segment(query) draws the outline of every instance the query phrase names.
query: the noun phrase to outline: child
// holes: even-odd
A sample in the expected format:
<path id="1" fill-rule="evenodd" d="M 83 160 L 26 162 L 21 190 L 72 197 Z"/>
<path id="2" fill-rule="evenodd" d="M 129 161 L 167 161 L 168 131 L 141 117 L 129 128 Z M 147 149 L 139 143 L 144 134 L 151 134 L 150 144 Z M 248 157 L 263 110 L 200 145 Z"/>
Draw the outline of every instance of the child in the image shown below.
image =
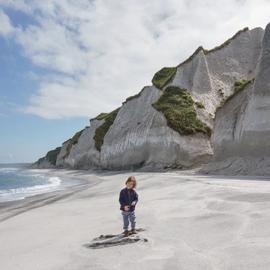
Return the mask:
<path id="1" fill-rule="evenodd" d="M 130 220 L 131 226 L 131 233 L 134 234 L 136 233 L 135 226 L 136 224 L 135 207 L 138 201 L 138 195 L 134 189 L 135 189 L 137 184 L 136 180 L 134 176 L 130 176 L 127 180 L 125 184 L 126 184 L 126 188 L 125 188 L 120 191 L 119 200 L 121 207 L 120 205 L 120 210 L 122 210 L 123 222 L 124 236 L 128 236 L 129 232 L 128 231 L 129 222 Z"/>

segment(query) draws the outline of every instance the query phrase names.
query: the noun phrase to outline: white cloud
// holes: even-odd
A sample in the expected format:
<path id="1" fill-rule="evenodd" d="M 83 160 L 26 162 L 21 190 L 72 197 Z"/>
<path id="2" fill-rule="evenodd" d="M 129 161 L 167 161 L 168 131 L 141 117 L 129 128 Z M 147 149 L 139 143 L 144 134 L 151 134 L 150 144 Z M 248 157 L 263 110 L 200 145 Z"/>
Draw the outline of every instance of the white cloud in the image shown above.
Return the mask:
<path id="1" fill-rule="evenodd" d="M 270 18 L 266 10 L 270 10 L 270 1 L 264 0 L 222 0 L 218 1 L 208 0 L 203 1 L 197 0 L 128 0 L 98 0 L 94 1 L 84 0 L 54 0 L 40 1 L 28 0 L 8 1 L 0 0 L 0 5 L 22 11 L 33 17 L 38 23 L 16 31 L 16 40 L 24 49 L 25 53 L 36 65 L 47 68 L 52 72 L 52 76 L 41 79 L 40 86 L 36 93 L 30 100 L 25 112 L 34 114 L 47 118 L 58 118 L 78 116 L 85 116 L 92 117 L 102 111 L 109 111 L 121 105 L 122 101 L 128 96 L 137 93 L 144 85 L 149 84 L 154 73 L 163 66 L 176 65 L 185 59 L 200 45 L 210 48 L 219 44 L 245 26 L 253 27 L 260 26 L 264 27 Z"/>
<path id="2" fill-rule="evenodd" d="M 10 21 L 8 16 L 0 9 L 0 35 L 6 36 L 9 35 L 14 32 L 15 28 L 12 25 Z"/>

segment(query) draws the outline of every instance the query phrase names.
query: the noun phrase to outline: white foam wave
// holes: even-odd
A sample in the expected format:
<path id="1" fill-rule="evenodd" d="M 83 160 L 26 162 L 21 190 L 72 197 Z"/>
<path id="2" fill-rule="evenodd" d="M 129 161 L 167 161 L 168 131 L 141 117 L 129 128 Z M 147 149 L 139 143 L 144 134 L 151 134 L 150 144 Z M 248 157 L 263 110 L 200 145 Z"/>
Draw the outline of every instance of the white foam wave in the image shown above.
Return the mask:
<path id="1" fill-rule="evenodd" d="M 4 201 L 10 200 L 25 199 L 23 198 L 39 194 L 44 193 L 55 190 L 61 185 L 61 179 L 58 177 L 50 177 L 47 184 L 41 185 L 36 185 L 28 187 L 11 189 L 3 190 L 0 191 L 0 199 L 1 201 L 1 197 Z"/>
<path id="2" fill-rule="evenodd" d="M 7 173 L 14 172 L 19 170 L 19 168 L 0 168 L 0 172 L 3 173 Z"/>

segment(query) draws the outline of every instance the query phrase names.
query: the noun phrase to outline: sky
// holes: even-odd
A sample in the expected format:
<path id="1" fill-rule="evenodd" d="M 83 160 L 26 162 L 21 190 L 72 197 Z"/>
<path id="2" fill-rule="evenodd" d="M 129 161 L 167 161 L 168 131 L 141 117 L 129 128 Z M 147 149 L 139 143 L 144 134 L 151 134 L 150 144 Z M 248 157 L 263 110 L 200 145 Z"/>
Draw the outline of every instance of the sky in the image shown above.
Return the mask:
<path id="1" fill-rule="evenodd" d="M 89 125 L 89 119 L 102 112 L 108 112 L 120 106 L 127 96 L 136 94 L 146 85 L 150 85 L 154 73 L 164 66 L 175 66 L 187 58 L 200 45 L 208 49 L 218 45 L 246 26 L 250 28 L 263 27 L 269 22 L 270 1 L 266 0 L 203 0 L 70 0 L 0 0 L 0 144 L 0 163 L 33 162 L 50 150 L 60 145 L 77 131 Z"/>

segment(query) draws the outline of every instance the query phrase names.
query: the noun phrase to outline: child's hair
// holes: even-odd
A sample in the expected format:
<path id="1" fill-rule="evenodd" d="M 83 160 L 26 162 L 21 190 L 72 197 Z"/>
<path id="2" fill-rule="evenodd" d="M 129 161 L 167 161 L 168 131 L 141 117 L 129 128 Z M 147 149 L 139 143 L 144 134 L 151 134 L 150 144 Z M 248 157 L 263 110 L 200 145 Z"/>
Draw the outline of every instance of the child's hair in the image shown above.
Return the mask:
<path id="1" fill-rule="evenodd" d="M 133 182 L 133 188 L 136 188 L 137 186 L 137 182 L 134 176 L 129 176 L 125 183 L 126 184 L 129 182 Z"/>

